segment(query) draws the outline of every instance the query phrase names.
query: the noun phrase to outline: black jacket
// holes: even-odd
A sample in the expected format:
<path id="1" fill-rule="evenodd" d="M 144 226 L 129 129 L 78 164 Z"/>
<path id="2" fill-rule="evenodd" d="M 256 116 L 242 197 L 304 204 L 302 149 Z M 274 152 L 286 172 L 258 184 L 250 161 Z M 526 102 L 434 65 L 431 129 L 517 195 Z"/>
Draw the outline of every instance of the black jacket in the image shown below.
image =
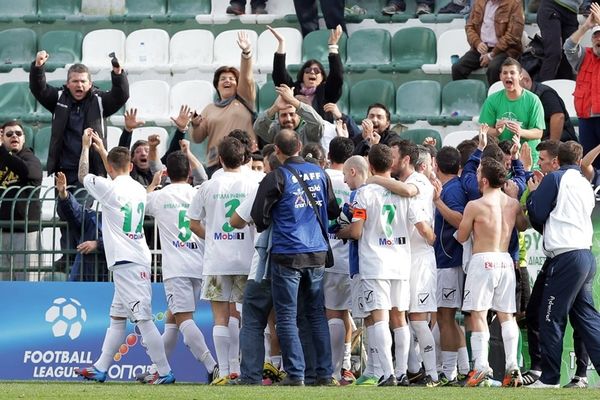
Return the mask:
<path id="1" fill-rule="evenodd" d="M 367 156 L 370 147 L 366 140 L 363 139 L 362 136 L 357 136 L 354 138 L 355 144 L 354 154 L 356 155 Z M 389 128 L 380 134 L 381 138 L 379 143 L 388 145 L 394 139 L 400 139 L 399 135 L 395 132 Z"/>
<path id="2" fill-rule="evenodd" d="M 0 221 L 24 221 L 27 214 L 29 221 L 36 221 L 30 225 L 28 231 L 36 231 L 39 229 L 40 211 L 39 193 L 37 188 L 42 184 L 42 168 L 40 160 L 35 156 L 31 149 L 25 147 L 19 152 L 15 154 L 10 154 L 6 147 L 0 145 Z M 16 225 L 14 229 L 15 232 L 23 232 L 25 227 Z M 20 199 L 16 202 L 13 215 L 13 203 L 10 199 L 16 198 Z M 32 187 L 22 191 L 18 188 L 27 186 Z M 10 228 L 4 226 L 3 231 L 10 231 Z"/>
<path id="3" fill-rule="evenodd" d="M 30 89 L 35 98 L 47 109 L 53 114 L 51 139 L 47 163 L 47 170 L 49 174 L 59 171 L 63 142 L 63 135 L 66 127 L 69 122 L 69 115 L 76 102 L 65 85 L 60 88 L 47 85 L 44 67 L 37 67 L 32 63 L 29 79 Z M 103 91 L 93 87 L 82 101 L 78 103 L 83 109 L 85 117 L 85 128 L 91 127 L 101 135 L 106 145 L 106 136 L 104 119 L 118 111 L 129 98 L 129 87 L 127 78 L 125 73 L 118 75 L 111 71 L 112 86 L 110 91 Z M 91 147 L 90 152 L 90 159 L 89 172 L 96 175 L 106 175 L 102 161 L 99 154 Z"/>

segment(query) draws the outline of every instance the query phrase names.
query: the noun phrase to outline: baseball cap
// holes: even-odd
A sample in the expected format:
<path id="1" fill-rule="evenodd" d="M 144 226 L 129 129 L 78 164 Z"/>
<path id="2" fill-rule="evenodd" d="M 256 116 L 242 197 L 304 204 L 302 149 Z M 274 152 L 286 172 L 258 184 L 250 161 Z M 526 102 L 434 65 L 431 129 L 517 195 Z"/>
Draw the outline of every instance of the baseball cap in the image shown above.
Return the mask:
<path id="1" fill-rule="evenodd" d="M 596 32 L 600 32 L 600 25 L 595 25 L 592 29 L 592 34 L 593 36 Z"/>

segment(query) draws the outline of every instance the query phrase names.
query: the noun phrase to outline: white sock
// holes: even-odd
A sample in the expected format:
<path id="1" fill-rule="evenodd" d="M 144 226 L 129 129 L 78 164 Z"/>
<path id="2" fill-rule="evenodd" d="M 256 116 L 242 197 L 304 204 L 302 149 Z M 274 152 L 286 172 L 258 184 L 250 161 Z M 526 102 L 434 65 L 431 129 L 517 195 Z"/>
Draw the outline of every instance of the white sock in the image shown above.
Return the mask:
<path id="1" fill-rule="evenodd" d="M 504 321 L 501 325 L 501 329 L 503 342 L 504 346 L 506 365 L 506 371 L 518 368 L 517 358 L 518 346 L 519 332 L 517 324 L 515 320 Z"/>
<path id="2" fill-rule="evenodd" d="M 338 380 L 341 379 L 340 371 L 341 371 L 344 354 L 345 328 L 344 320 L 337 318 L 328 319 L 328 324 L 330 336 L 331 351 L 332 355 L 333 377 Z"/>
<path id="3" fill-rule="evenodd" d="M 436 323 L 431 330 L 435 344 L 436 364 L 436 368 L 438 372 L 438 373 L 442 371 L 442 352 L 440 342 L 440 337 L 439 324 Z"/>
<path id="4" fill-rule="evenodd" d="M 391 351 L 392 339 L 389 327 L 389 321 L 378 321 L 373 326 L 373 341 L 372 346 L 375 351 L 375 356 L 379 359 L 384 378 L 388 377 L 394 373 L 393 361 Z"/>
<path id="5" fill-rule="evenodd" d="M 352 351 L 351 347 L 351 343 L 344 343 L 344 353 L 343 357 L 342 368 L 346 370 L 351 370 L 351 351 Z"/>
<path id="6" fill-rule="evenodd" d="M 415 373 L 419 371 L 421 367 L 421 362 L 422 362 L 421 358 L 419 354 L 420 350 L 419 349 L 419 341 L 412 328 L 412 325 L 409 325 L 410 329 L 410 341 L 408 357 L 408 372 Z"/>
<path id="7" fill-rule="evenodd" d="M 489 369 L 489 364 L 488 360 L 489 352 L 489 337 L 490 339 L 489 331 L 485 332 L 475 332 L 475 331 L 471 333 L 471 347 L 473 355 L 474 363 L 474 369 L 481 371 Z"/>
<path id="8" fill-rule="evenodd" d="M 272 362 L 270 355 L 271 351 L 271 336 L 268 325 L 264 331 L 264 341 L 265 355 L 264 362 Z"/>
<path id="9" fill-rule="evenodd" d="M 467 375 L 470 370 L 470 362 L 467 347 L 460 347 L 458 350 L 458 372 L 464 375 Z"/>
<path id="10" fill-rule="evenodd" d="M 113 361 L 114 357 L 125 338 L 126 324 L 126 320 L 116 320 L 111 317 L 109 329 L 107 329 L 102 347 L 102 352 L 98 360 L 94 363 L 94 367 L 103 372 L 107 372 Z"/>
<path id="11" fill-rule="evenodd" d="M 271 356 L 271 362 L 276 368 L 281 369 L 282 363 L 282 356 L 280 355 L 276 355 L 278 356 Z"/>
<path id="12" fill-rule="evenodd" d="M 193 319 L 189 319 L 182 322 L 179 328 L 182 333 L 184 342 L 194 356 L 198 361 L 202 362 L 209 373 L 214 369 L 216 363 L 206 344 L 205 339 L 202 333 L 195 323 Z"/>
<path id="13" fill-rule="evenodd" d="M 171 369 L 166 356 L 164 344 L 161 336 L 153 321 L 149 320 L 145 320 L 143 321 L 138 321 L 137 326 L 142 336 L 147 349 L 147 352 L 154 364 L 156 364 L 159 376 L 164 376 L 171 372 Z"/>
<path id="14" fill-rule="evenodd" d="M 409 326 L 405 325 L 394 329 L 395 351 L 395 358 L 396 364 L 395 371 L 395 376 L 399 377 L 406 373 L 408 368 L 408 362 L 409 348 L 411 345 L 411 338 Z"/>
<path id="15" fill-rule="evenodd" d="M 367 348 L 367 357 L 365 369 L 363 372 L 363 375 L 368 376 L 375 376 L 375 359 L 377 358 L 375 355 L 375 351 L 372 346 L 373 335 L 372 330 L 373 330 L 373 326 L 366 327 L 367 336 L 367 340 L 366 344 Z"/>
<path id="16" fill-rule="evenodd" d="M 229 348 L 230 336 L 229 329 L 227 326 L 217 325 L 213 325 L 213 341 L 215 346 L 217 361 L 219 365 L 219 377 L 225 377 L 230 374 L 229 365 Z"/>
<path id="17" fill-rule="evenodd" d="M 239 343 L 240 321 L 234 317 L 230 317 L 228 326 L 230 338 L 229 351 L 229 363 L 230 373 L 240 374 L 240 354 Z"/>
<path id="18" fill-rule="evenodd" d="M 169 358 L 173 351 L 177 343 L 178 338 L 179 330 L 176 324 L 166 323 L 164 331 L 162 335 L 162 339 L 164 344 L 166 357 Z"/>
<path id="19" fill-rule="evenodd" d="M 438 381 L 438 375 L 436 367 L 436 350 L 433 335 L 428 325 L 427 321 L 410 321 L 411 325 L 418 340 L 420 349 L 420 353 L 423 360 L 424 367 L 427 375 L 430 375 L 434 381 Z"/>
<path id="20" fill-rule="evenodd" d="M 457 351 L 442 351 L 442 370 L 444 374 L 449 380 L 453 380 L 457 374 Z"/>

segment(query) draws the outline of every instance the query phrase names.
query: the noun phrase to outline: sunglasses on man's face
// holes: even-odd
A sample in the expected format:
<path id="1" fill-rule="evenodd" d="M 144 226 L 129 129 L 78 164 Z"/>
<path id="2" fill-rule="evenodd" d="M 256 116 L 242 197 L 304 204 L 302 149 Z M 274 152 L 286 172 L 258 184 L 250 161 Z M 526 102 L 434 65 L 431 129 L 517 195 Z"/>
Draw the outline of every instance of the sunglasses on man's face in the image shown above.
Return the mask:
<path id="1" fill-rule="evenodd" d="M 7 136 L 5 137 L 10 138 L 14 135 L 17 135 L 15 136 L 19 137 L 23 136 L 23 132 L 21 131 L 6 131 L 5 133 L 4 131 L 4 136 Z"/>

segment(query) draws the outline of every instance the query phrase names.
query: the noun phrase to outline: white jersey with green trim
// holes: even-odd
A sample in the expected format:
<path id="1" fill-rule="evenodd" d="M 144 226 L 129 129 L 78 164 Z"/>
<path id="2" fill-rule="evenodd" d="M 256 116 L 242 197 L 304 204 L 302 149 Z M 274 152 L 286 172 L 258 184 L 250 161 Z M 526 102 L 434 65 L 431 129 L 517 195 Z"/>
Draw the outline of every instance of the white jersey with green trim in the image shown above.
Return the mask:
<path id="1" fill-rule="evenodd" d="M 337 238 L 336 234 L 329 234 L 330 243 L 334 256 L 334 266 L 325 270 L 326 272 L 333 273 L 342 273 L 349 274 L 349 246 L 342 240 Z M 329 175 L 337 202 L 339 207 L 348 202 L 351 190 L 344 181 L 343 171 L 331 169 L 326 169 L 326 173 Z"/>

